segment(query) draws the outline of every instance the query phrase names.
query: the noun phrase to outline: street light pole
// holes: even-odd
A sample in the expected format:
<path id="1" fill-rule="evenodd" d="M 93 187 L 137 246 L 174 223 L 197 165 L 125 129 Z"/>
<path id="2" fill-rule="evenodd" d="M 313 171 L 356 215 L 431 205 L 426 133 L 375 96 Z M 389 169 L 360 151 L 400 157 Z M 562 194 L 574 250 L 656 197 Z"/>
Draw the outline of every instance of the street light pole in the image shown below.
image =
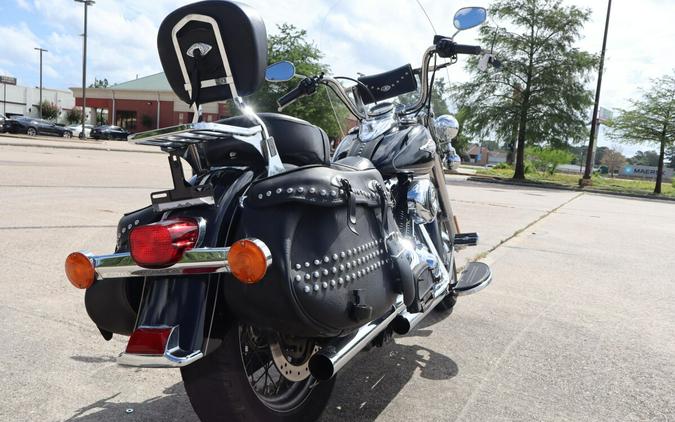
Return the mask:
<path id="1" fill-rule="evenodd" d="M 83 45 L 82 79 L 82 116 L 81 120 L 82 128 L 81 135 L 80 135 L 82 139 L 86 139 L 85 125 L 86 113 L 86 65 L 87 43 L 87 14 L 88 6 L 94 5 L 95 1 L 93 0 L 75 0 L 75 2 L 83 3 L 84 7 L 84 22 Z"/>
<path id="2" fill-rule="evenodd" d="M 47 52 L 48 50 L 41 48 L 38 47 L 33 49 L 39 51 L 40 62 L 39 79 L 39 116 L 41 120 L 42 118 L 42 91 L 43 87 L 42 78 L 42 62 L 43 64 L 42 58 L 43 52 Z"/>
<path id="3" fill-rule="evenodd" d="M 604 64 L 605 54 L 612 0 L 608 0 L 607 13 L 604 31 L 603 41 L 599 66 L 599 71 L 595 96 L 595 100 L 592 118 L 589 144 L 586 159 L 586 166 L 583 177 L 579 182 L 580 187 L 592 185 L 591 177 L 593 165 L 594 152 L 594 144 L 596 135 L 599 104 Z"/>

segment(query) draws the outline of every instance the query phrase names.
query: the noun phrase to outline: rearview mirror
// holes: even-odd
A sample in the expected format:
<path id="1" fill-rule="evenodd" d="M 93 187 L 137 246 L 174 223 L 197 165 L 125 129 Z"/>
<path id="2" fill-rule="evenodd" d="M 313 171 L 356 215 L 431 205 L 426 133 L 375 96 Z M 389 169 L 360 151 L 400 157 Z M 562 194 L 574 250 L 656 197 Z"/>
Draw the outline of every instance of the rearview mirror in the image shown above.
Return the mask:
<path id="1" fill-rule="evenodd" d="M 485 8 L 479 7 L 465 7 L 467 8 L 462 8 L 457 11 L 453 19 L 453 23 L 456 29 L 461 31 L 475 27 L 485 22 L 487 16 L 487 12 Z"/>
<path id="2" fill-rule="evenodd" d="M 266 81 L 271 82 L 282 82 L 287 81 L 291 79 L 295 76 L 295 68 L 294 64 L 288 61 L 281 61 L 270 65 L 266 68 L 265 77 Z"/>

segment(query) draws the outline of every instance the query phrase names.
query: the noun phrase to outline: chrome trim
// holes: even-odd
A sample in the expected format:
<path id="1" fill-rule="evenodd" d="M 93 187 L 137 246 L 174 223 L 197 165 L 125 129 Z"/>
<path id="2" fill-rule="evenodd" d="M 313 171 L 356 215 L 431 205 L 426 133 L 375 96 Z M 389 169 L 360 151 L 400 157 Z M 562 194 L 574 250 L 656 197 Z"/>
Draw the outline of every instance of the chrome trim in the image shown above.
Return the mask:
<path id="1" fill-rule="evenodd" d="M 321 82 L 330 87 L 333 91 L 354 116 L 361 120 L 367 119 L 366 113 L 362 112 L 356 104 L 350 99 L 343 86 L 336 80 L 328 76 L 323 76 Z"/>
<path id="2" fill-rule="evenodd" d="M 86 251 L 82 251 L 91 261 L 96 272 L 97 279 L 108 279 L 112 278 L 186 275 L 216 273 L 230 273 L 230 268 L 228 262 L 229 247 L 213 248 L 206 247 L 204 248 L 196 248 L 185 251 L 180 261 L 170 267 L 154 269 L 141 267 L 134 261 L 129 252 L 127 252 L 96 256 Z M 256 244 L 265 254 L 268 269 L 273 262 L 271 251 L 263 241 L 253 238 L 246 238 L 240 240 L 248 240 Z"/>
<path id="3" fill-rule="evenodd" d="M 196 350 L 182 356 L 180 355 L 182 351 L 179 346 L 179 326 L 174 326 L 171 331 L 168 338 L 164 353 L 163 355 L 153 354 L 154 355 L 142 354 L 135 354 L 123 352 L 118 356 L 117 361 L 118 365 L 151 368 L 169 368 L 182 367 L 190 364 L 204 356 L 202 350 Z M 162 328 L 160 327 L 151 327 L 154 328 Z"/>
<path id="4" fill-rule="evenodd" d="M 190 274 L 199 274 L 229 272 L 229 266 L 227 260 L 229 248 L 197 248 L 186 251 L 180 261 L 170 267 L 155 269 L 145 268 L 137 265 L 129 252 L 98 256 L 93 256 L 93 263 L 98 279 L 120 278 L 128 277 L 164 276 Z"/>
<path id="5" fill-rule="evenodd" d="M 399 314 L 405 310 L 405 305 L 398 300 L 396 304 L 392 306 L 392 312 L 385 317 L 377 321 L 372 322 L 359 328 L 355 335 L 338 338 L 335 343 L 325 346 L 311 357 L 309 361 L 309 369 L 313 376 L 319 380 L 324 381 L 331 378 L 362 350 L 379 334 L 386 329 L 389 325 Z"/>

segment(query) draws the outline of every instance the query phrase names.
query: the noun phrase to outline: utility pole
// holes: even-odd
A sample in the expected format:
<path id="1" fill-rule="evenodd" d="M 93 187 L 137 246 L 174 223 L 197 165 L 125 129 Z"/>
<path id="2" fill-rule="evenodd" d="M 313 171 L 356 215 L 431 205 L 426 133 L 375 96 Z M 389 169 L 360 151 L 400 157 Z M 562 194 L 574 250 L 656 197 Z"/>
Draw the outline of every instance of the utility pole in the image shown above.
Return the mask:
<path id="1" fill-rule="evenodd" d="M 82 126 L 81 137 L 82 139 L 86 139 L 85 125 L 86 115 L 86 65 L 87 43 L 87 14 L 88 6 L 92 6 L 95 2 L 94 0 L 73 0 L 76 2 L 83 3 L 84 7 L 84 22 L 83 45 L 82 79 L 82 117 L 81 122 Z"/>
<path id="2" fill-rule="evenodd" d="M 594 154 L 594 146 L 597 128 L 597 122 L 600 96 L 606 47 L 612 0 L 608 0 L 607 14 L 606 19 L 601 53 L 599 67 L 599 71 L 595 96 L 595 100 L 591 124 L 590 140 L 586 157 L 586 165 L 583 177 L 579 182 L 580 187 L 592 185 L 591 175 L 592 173 Z"/>
<path id="3" fill-rule="evenodd" d="M 39 79 L 39 116 L 41 120 L 42 118 L 42 91 L 43 87 L 42 76 L 42 65 L 43 61 L 42 60 L 43 52 L 47 52 L 48 50 L 38 47 L 33 49 L 39 51 L 40 62 Z"/>

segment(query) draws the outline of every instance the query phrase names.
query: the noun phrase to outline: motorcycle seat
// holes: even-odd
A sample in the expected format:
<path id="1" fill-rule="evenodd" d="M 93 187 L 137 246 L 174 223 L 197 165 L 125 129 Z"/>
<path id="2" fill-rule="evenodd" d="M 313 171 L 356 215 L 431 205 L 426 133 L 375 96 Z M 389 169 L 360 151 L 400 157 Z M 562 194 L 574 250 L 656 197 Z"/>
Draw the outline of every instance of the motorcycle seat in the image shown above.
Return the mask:
<path id="1" fill-rule="evenodd" d="M 258 113 L 258 115 L 265 124 L 269 133 L 274 138 L 282 163 L 296 166 L 317 165 L 330 165 L 330 148 L 328 136 L 322 129 L 306 121 L 293 117 L 276 113 Z M 246 165 L 248 161 L 254 160 L 255 151 L 250 151 L 250 147 L 236 142 L 207 142 L 203 145 L 207 160 L 212 166 L 223 165 Z M 251 127 L 257 124 L 246 116 L 240 115 L 216 121 L 222 124 L 244 127 Z M 238 154 L 240 163 L 230 158 L 235 150 Z"/>

